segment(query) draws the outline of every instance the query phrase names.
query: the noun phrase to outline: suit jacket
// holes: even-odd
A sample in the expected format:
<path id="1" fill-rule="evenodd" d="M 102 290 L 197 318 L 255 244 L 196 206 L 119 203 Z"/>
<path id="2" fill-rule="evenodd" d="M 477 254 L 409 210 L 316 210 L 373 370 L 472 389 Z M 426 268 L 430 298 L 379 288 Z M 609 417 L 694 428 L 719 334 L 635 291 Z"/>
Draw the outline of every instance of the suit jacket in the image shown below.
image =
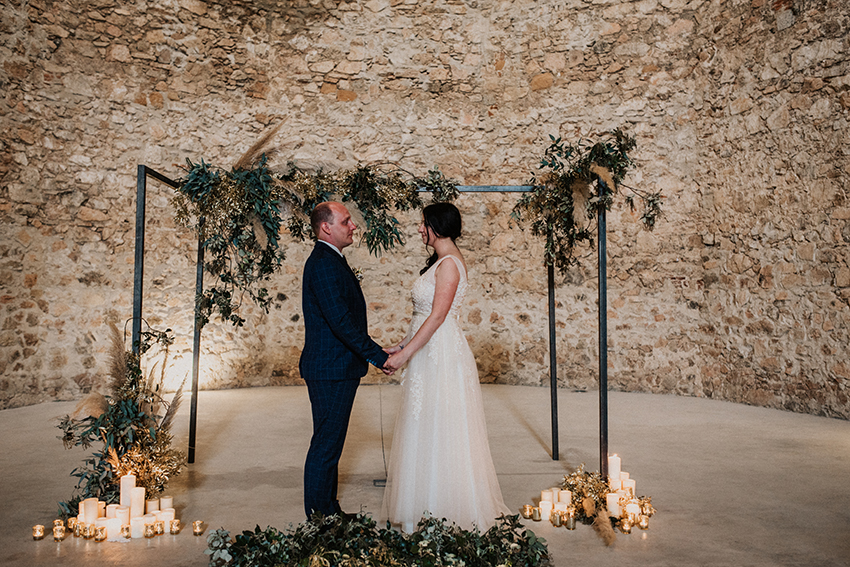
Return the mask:
<path id="1" fill-rule="evenodd" d="M 305 344 L 300 359 L 299 368 L 302 378 L 309 380 L 359 379 L 367 373 L 369 363 L 379 367 L 383 366 L 389 356 L 368 335 L 366 303 L 356 276 L 338 253 L 326 244 L 317 242 L 305 265 L 303 275 L 302 304 L 305 328 Z"/>

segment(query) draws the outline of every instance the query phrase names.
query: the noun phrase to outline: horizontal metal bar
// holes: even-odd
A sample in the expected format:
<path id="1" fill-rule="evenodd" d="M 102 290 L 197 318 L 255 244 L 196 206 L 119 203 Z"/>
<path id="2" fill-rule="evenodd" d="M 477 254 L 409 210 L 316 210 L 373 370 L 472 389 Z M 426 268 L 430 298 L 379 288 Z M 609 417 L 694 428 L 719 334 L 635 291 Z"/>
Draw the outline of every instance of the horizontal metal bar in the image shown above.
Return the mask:
<path id="1" fill-rule="evenodd" d="M 144 171 L 146 175 L 154 178 L 174 188 L 180 188 L 180 183 L 171 179 L 160 173 L 143 165 Z"/>
<path id="2" fill-rule="evenodd" d="M 498 186 L 494 185 L 472 186 L 460 186 L 456 186 L 460 192 L 526 192 L 534 190 L 534 186 Z"/>

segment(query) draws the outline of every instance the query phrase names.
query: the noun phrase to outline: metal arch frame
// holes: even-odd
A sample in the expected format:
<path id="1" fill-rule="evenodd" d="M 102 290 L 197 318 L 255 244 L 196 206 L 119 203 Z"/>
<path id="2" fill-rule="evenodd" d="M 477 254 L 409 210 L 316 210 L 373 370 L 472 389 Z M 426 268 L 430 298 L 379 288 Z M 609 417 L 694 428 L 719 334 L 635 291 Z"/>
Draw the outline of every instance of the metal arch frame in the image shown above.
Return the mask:
<path id="1" fill-rule="evenodd" d="M 599 280 L 598 293 L 599 315 L 599 416 L 600 438 L 600 470 L 604 478 L 607 474 L 608 433 L 607 366 L 607 270 L 606 217 L 604 210 L 598 214 L 598 272 Z M 144 165 L 137 165 L 137 188 L 132 337 L 133 353 L 139 354 L 141 335 L 144 256 L 146 184 L 148 176 L 177 189 L 181 184 Z M 547 266 L 550 361 L 551 424 L 552 434 L 552 460 L 559 460 L 557 375 L 554 266 Z M 193 345 L 192 389 L 189 432 L 188 463 L 195 463 L 200 339 L 201 330 L 195 317 Z M 460 192 L 487 192 L 510 193 L 527 192 L 533 190 L 534 186 L 516 186 L 488 185 L 470 186 L 456 186 Z M 203 293 L 203 267 L 204 261 L 203 244 L 199 239 L 196 270 L 196 296 Z"/>

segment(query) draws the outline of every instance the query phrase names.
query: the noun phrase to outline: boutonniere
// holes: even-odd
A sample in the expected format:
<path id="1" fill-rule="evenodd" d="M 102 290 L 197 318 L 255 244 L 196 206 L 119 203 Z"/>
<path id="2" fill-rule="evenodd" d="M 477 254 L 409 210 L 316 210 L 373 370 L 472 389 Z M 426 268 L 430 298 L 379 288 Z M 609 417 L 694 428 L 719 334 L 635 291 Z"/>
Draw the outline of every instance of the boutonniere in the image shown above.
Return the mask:
<path id="1" fill-rule="evenodd" d="M 352 268 L 352 270 L 358 282 L 362 282 L 363 280 L 363 273 L 361 269 L 359 268 Z"/>

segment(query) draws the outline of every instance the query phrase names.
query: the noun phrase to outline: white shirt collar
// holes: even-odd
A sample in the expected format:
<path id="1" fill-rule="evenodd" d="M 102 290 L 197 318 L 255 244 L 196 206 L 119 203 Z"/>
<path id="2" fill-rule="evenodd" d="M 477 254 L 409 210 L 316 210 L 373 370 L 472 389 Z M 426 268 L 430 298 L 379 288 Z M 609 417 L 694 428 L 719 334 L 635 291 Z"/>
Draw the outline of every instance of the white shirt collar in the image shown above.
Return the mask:
<path id="1" fill-rule="evenodd" d="M 326 241 L 322 240 L 318 240 L 318 242 L 321 242 L 333 249 L 338 254 L 342 257 L 343 257 L 343 255 L 341 251 L 334 245 Z"/>

